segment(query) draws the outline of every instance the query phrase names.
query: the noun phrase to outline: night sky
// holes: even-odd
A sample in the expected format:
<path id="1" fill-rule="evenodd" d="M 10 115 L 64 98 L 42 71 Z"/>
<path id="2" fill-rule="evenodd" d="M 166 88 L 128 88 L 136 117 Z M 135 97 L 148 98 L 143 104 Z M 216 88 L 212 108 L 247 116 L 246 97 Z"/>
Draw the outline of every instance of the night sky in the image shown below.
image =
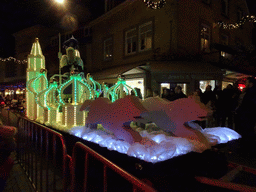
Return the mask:
<path id="1" fill-rule="evenodd" d="M 70 16 L 74 16 L 77 23 L 81 24 L 87 22 L 90 18 L 94 18 L 101 14 L 104 10 L 104 0 L 66 0 L 67 6 L 63 7 L 57 4 L 54 0 L 1 0 L 0 5 L 0 57 L 3 58 L 11 56 L 14 56 L 14 39 L 12 36 L 12 34 L 18 31 L 37 24 L 41 24 L 47 26 L 55 27 L 61 30 L 65 31 L 66 27 L 63 18 Z M 247 0 L 248 7 L 251 14 L 256 15 L 256 0 Z"/>
<path id="2" fill-rule="evenodd" d="M 67 30 L 64 19 L 71 16 L 75 18 L 75 22 L 79 24 L 86 23 L 90 18 L 94 18 L 101 14 L 104 10 L 104 0 L 65 0 L 66 2 L 65 6 L 59 5 L 53 0 L 0 0 L 0 57 L 3 58 L 15 55 L 13 50 L 14 44 L 14 39 L 12 36 L 12 34 L 18 31 L 37 24 L 41 24 L 47 26 L 57 28 L 61 31 Z"/>

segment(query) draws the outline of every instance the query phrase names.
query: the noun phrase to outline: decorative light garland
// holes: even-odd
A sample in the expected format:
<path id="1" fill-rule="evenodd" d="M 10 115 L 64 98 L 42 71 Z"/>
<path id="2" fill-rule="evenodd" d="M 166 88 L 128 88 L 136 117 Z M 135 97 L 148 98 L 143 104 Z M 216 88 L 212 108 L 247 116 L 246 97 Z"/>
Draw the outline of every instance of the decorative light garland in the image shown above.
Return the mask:
<path id="1" fill-rule="evenodd" d="M 248 15 L 244 17 L 237 23 L 231 24 L 229 24 L 225 23 L 221 21 L 220 21 L 217 23 L 219 27 L 223 28 L 224 29 L 236 29 L 240 27 L 246 23 L 244 22 L 256 22 L 256 17 L 253 15 Z"/>
<path id="2" fill-rule="evenodd" d="M 0 61 L 4 62 L 12 60 L 15 60 L 13 61 L 19 64 L 23 64 L 27 63 L 27 60 L 19 60 L 13 57 L 10 57 L 6 58 L 2 59 L 4 58 L 0 58 Z"/>
<path id="3" fill-rule="evenodd" d="M 144 1 L 148 7 L 152 8 L 153 9 L 159 9 L 163 7 L 164 7 L 165 3 L 166 5 L 166 0 L 161 0 L 154 2 L 156 1 L 148 0 L 144 0 Z"/>

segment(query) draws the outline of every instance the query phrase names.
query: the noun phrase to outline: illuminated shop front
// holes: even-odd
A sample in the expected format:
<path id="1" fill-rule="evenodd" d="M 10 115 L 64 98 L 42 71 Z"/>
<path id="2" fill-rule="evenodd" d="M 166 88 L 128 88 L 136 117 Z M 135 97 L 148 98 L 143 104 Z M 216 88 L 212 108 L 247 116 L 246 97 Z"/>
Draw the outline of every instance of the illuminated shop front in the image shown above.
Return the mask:
<path id="1" fill-rule="evenodd" d="M 183 92 L 187 95 L 191 94 L 194 91 L 199 88 L 204 92 L 207 85 L 211 85 L 213 90 L 217 84 L 221 84 L 223 76 L 223 71 L 219 68 L 211 65 L 207 63 L 192 62 L 176 61 L 165 61 L 161 62 L 159 61 L 155 61 L 150 64 L 151 68 L 152 86 L 153 89 L 158 89 L 162 92 L 163 88 L 173 89 L 178 85 L 182 87 Z"/>

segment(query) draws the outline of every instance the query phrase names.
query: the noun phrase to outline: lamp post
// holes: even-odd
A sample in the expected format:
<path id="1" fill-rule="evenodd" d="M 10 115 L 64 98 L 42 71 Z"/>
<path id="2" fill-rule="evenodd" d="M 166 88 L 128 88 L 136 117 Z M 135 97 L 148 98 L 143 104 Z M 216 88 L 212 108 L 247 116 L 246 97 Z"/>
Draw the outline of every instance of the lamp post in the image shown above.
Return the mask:
<path id="1" fill-rule="evenodd" d="M 61 50 L 61 35 L 59 32 L 59 50 L 58 54 L 59 62 L 59 85 L 63 84 L 62 83 L 61 70 L 60 63 L 62 55 Z M 59 4 L 64 5 L 65 1 L 66 0 L 55 0 L 55 2 Z"/>

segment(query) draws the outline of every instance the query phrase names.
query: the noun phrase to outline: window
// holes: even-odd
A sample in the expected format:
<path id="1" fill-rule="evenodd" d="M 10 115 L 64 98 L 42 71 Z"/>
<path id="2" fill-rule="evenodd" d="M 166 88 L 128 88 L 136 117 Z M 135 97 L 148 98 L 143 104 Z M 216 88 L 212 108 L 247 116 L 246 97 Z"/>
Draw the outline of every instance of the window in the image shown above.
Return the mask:
<path id="1" fill-rule="evenodd" d="M 205 52 L 209 52 L 210 50 L 210 27 L 207 25 L 203 24 L 202 23 L 200 32 L 201 40 L 201 51 Z"/>
<path id="2" fill-rule="evenodd" d="M 152 21 L 149 22 L 144 24 L 140 26 L 139 27 L 139 51 L 143 51 L 148 50 L 152 48 Z"/>
<path id="3" fill-rule="evenodd" d="M 228 45 L 228 41 L 229 39 L 228 35 L 222 34 L 220 36 L 220 43 L 223 45 Z"/>
<path id="4" fill-rule="evenodd" d="M 229 43 L 229 39 L 228 35 L 222 34 L 220 36 L 220 44 L 224 45 L 228 45 L 229 44 L 228 41 Z M 231 56 L 227 53 L 223 51 L 221 51 L 221 56 L 227 58 Z"/>
<path id="5" fill-rule="evenodd" d="M 243 13 L 241 9 L 239 8 L 237 11 L 237 22 L 238 22 L 242 19 L 243 15 Z"/>
<path id="6" fill-rule="evenodd" d="M 125 40 L 126 44 L 125 49 L 125 54 L 128 55 L 136 53 L 137 49 L 137 32 L 136 28 L 134 28 L 130 30 L 125 33 Z"/>
<path id="7" fill-rule="evenodd" d="M 152 32 L 152 21 L 150 21 L 138 26 L 125 32 L 125 55 L 129 55 L 134 54 L 138 52 L 142 52 L 144 51 L 151 50 L 152 48 L 153 37 Z"/>
<path id="8" fill-rule="evenodd" d="M 221 13 L 225 15 L 226 16 L 228 16 L 228 0 L 221 0 Z"/>
<path id="9" fill-rule="evenodd" d="M 104 43 L 104 60 L 108 60 L 112 58 L 113 54 L 113 43 L 112 38 L 109 38 L 105 40 Z"/>

